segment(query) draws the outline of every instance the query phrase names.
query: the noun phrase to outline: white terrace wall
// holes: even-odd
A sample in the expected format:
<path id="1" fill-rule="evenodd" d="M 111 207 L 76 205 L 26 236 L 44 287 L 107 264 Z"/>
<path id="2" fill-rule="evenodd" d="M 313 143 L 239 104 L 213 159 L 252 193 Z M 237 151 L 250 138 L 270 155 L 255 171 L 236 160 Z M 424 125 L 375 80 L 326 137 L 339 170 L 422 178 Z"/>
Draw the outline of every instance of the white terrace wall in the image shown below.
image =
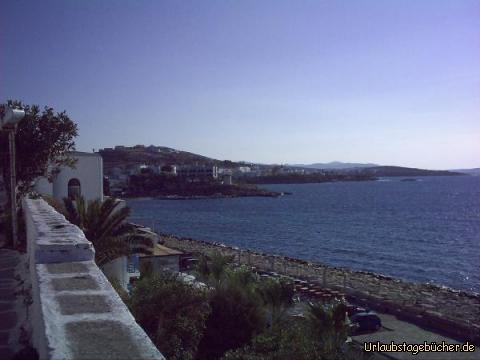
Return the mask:
<path id="1" fill-rule="evenodd" d="M 94 261 L 94 249 L 81 230 L 70 223 L 43 200 L 23 199 L 23 206 L 27 231 L 27 239 L 33 301 L 32 321 L 33 333 L 33 346 L 37 349 L 41 360 L 120 359 L 165 359 L 137 323 L 132 315 Z"/>

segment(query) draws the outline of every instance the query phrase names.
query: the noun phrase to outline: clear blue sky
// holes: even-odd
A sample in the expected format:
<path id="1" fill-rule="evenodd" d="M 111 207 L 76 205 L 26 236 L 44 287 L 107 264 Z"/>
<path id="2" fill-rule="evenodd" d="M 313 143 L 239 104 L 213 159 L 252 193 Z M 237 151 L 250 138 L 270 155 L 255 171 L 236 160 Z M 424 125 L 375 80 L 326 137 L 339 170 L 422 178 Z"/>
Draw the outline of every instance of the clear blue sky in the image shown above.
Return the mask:
<path id="1" fill-rule="evenodd" d="M 64 110 L 79 124 L 80 133 L 76 148 L 84 151 L 117 145 L 151 144 L 168 146 L 217 158 L 272 163 L 302 163 L 338 161 L 370 162 L 430 168 L 480 167 L 480 1 L 442 0 L 373 1 L 229 0 L 209 1 L 41 1 L 3 0 L 0 5 L 0 102 L 11 98 Z"/>

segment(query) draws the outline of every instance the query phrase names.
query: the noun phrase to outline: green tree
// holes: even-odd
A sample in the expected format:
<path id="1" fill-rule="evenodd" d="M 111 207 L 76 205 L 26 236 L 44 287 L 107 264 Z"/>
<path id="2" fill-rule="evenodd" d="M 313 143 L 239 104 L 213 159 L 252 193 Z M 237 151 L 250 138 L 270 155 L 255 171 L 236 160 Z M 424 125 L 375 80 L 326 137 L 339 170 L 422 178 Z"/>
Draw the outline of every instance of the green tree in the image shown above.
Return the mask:
<path id="1" fill-rule="evenodd" d="M 302 360 L 304 359 L 298 351 L 299 349 L 308 348 L 303 346 L 304 340 L 301 335 L 304 329 L 298 326 L 298 319 L 292 319 L 288 326 L 275 326 L 269 329 L 252 339 L 251 343 L 239 349 L 229 351 L 221 358 L 224 360 L 272 360 L 289 359 Z"/>
<path id="2" fill-rule="evenodd" d="M 223 256 L 219 251 L 215 251 L 209 255 L 211 256 L 201 255 L 195 269 L 196 273 L 202 280 L 207 282 L 214 286 L 220 284 L 224 279 L 226 275 L 230 265 L 233 261 L 233 257 L 229 256 Z"/>
<path id="3" fill-rule="evenodd" d="M 140 253 L 151 254 L 150 248 L 152 247 L 153 243 L 150 237 L 139 232 L 135 226 L 126 221 L 130 213 L 130 208 L 126 207 L 121 207 L 120 202 L 113 198 L 108 198 L 104 201 L 96 200 L 87 203 L 83 197 L 77 197 L 74 202 L 68 198 L 63 198 L 64 206 L 64 215 L 70 222 L 78 226 L 84 232 L 87 239 L 92 242 L 95 249 L 95 261 L 100 266 L 105 264 L 119 257 L 126 256 L 136 253 Z"/>
<path id="4" fill-rule="evenodd" d="M 288 309 L 293 303 L 294 288 L 292 282 L 282 279 L 269 279 L 262 281 L 259 285 L 258 290 L 263 301 L 269 312 L 272 326 L 276 324 L 286 317 L 286 313 Z"/>
<path id="5" fill-rule="evenodd" d="M 326 359 L 333 360 L 345 358 L 345 345 L 348 335 L 348 327 L 346 321 L 346 306 L 342 303 L 336 303 L 328 306 L 318 303 L 309 304 L 307 315 L 307 324 L 308 330 L 311 335 L 316 349 Z"/>
<path id="6" fill-rule="evenodd" d="M 322 304 L 309 304 L 305 317 L 291 317 L 288 321 L 288 327 L 283 324 L 277 324 L 254 338 L 250 344 L 239 349 L 227 352 L 223 358 L 225 360 L 270 360 L 285 359 L 308 360 L 357 360 L 370 358 L 354 345 L 347 345 L 347 326 L 345 320 L 345 306 L 341 304 L 326 305 Z"/>
<path id="7" fill-rule="evenodd" d="M 179 360 L 190 360 L 195 358 L 197 348 L 206 326 L 206 320 L 210 312 L 207 291 L 198 289 L 184 283 L 173 274 L 167 273 L 162 273 L 144 277 L 137 282 L 129 302 L 129 306 L 137 321 L 147 333 L 158 348 L 168 359 Z"/>
<path id="8" fill-rule="evenodd" d="M 245 268 L 234 269 L 214 266 L 212 274 L 210 284 L 215 286 L 212 290 L 210 304 L 212 311 L 207 321 L 207 328 L 199 346 L 198 359 L 219 359 L 226 351 L 244 346 L 255 336 L 265 329 L 266 321 L 262 300 L 257 289 L 258 282 L 254 274 L 249 270 Z M 214 263 L 218 265 L 226 262 L 216 258 Z M 218 270 L 222 268 L 222 273 Z"/>
<path id="9" fill-rule="evenodd" d="M 61 166 L 74 166 L 75 161 L 69 153 L 75 149 L 74 139 L 78 134 L 77 126 L 65 112 L 55 112 L 53 108 L 46 107 L 41 111 L 38 105 L 26 105 L 19 101 L 9 100 L 6 105 L 0 105 L 0 114 L 6 106 L 25 110 L 25 117 L 18 123 L 15 136 L 16 148 L 16 168 L 18 189 L 20 194 L 24 194 L 32 189 L 33 181 L 40 176 L 45 176 L 51 179 L 58 171 Z M 8 139 L 5 133 L 0 136 L 0 166 L 3 170 L 4 178 L 7 179 L 9 174 Z"/>

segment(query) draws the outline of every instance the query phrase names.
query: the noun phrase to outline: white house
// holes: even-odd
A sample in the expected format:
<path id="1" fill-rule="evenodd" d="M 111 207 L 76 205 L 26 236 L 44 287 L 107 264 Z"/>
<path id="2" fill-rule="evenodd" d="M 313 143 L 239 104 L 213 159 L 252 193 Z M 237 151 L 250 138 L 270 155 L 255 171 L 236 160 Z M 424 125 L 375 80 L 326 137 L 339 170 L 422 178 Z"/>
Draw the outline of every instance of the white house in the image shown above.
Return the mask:
<path id="1" fill-rule="evenodd" d="M 102 158 L 98 153 L 72 152 L 72 156 L 77 159 L 77 161 L 74 168 L 62 167 L 52 183 L 45 178 L 39 178 L 35 185 L 35 190 L 39 193 L 49 195 L 59 200 L 65 197 L 73 197 L 81 195 L 88 201 L 98 199 L 102 201 L 104 197 L 103 192 L 103 165 Z"/>
<path id="2" fill-rule="evenodd" d="M 193 179 L 201 179 L 214 178 L 214 179 L 218 178 L 218 166 L 212 166 L 184 165 L 177 168 L 176 172 L 179 177 L 183 177 Z"/>

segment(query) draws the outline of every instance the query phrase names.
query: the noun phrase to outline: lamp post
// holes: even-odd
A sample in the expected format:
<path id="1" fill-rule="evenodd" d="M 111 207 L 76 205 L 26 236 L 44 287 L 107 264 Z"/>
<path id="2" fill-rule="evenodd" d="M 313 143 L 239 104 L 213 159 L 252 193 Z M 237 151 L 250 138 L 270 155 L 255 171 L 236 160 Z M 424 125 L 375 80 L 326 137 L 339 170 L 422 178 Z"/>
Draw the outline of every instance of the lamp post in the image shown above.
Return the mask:
<path id="1" fill-rule="evenodd" d="M 4 130 L 8 132 L 10 165 L 10 176 L 11 214 L 12 236 L 13 247 L 17 247 L 17 240 L 18 236 L 17 233 L 18 229 L 16 199 L 16 175 L 15 152 L 15 133 L 18 122 L 24 118 L 25 114 L 24 110 L 7 108 L 0 119 L 0 130 Z"/>

